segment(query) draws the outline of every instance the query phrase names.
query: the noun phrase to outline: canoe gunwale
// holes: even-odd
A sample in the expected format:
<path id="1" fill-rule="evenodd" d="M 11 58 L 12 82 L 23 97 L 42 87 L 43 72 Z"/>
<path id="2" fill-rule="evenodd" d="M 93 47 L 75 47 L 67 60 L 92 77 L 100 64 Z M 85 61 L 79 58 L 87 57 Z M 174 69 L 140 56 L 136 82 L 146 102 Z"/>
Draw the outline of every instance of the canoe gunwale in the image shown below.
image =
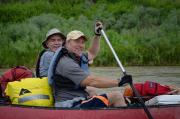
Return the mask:
<path id="1" fill-rule="evenodd" d="M 121 107 L 113 108 L 115 107 L 105 108 L 88 108 L 84 109 L 80 108 L 71 108 L 55 107 L 50 107 L 34 106 L 19 105 L 13 104 L 1 104 L 0 102 L 0 107 L 6 106 L 10 107 L 14 107 L 27 108 L 40 109 L 55 110 L 111 110 L 126 109 L 143 109 L 143 107 L 141 106 L 133 106 Z M 165 105 L 148 105 L 147 108 L 160 108 L 175 107 L 180 107 L 180 104 L 167 104 Z"/>
<path id="2" fill-rule="evenodd" d="M 27 106 L 20 105 L 0 104 L 0 117 L 3 119 L 72 119 L 73 116 L 73 119 L 100 119 L 98 118 L 105 119 L 125 119 L 123 118 L 130 119 L 147 119 L 147 116 L 142 107 L 138 106 L 139 107 L 128 107 L 108 108 L 93 108 L 89 109 L 71 108 L 63 108 L 47 107 Z M 176 105 L 156 105 L 148 106 L 149 109 L 154 119 L 179 119 L 180 108 L 180 104 Z"/>

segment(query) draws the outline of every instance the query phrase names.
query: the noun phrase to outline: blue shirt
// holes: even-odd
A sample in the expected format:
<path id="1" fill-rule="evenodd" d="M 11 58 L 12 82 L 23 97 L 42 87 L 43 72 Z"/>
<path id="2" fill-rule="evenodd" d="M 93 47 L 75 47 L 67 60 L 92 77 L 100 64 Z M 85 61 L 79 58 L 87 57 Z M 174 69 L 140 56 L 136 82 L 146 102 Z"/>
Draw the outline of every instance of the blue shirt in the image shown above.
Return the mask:
<path id="1" fill-rule="evenodd" d="M 53 52 L 49 50 L 45 51 L 41 57 L 40 61 L 39 72 L 41 77 L 47 77 L 48 75 L 48 71 L 50 63 L 54 55 L 54 52 Z"/>

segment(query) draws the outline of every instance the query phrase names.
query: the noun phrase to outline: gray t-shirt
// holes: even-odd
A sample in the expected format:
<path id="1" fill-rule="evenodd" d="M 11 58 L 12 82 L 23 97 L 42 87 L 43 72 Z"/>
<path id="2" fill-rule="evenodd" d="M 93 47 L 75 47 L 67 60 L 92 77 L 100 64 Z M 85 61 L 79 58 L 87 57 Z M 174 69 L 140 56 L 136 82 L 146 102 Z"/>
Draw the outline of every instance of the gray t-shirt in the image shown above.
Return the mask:
<path id="1" fill-rule="evenodd" d="M 84 89 L 80 89 L 80 84 L 82 80 L 86 79 L 89 74 L 85 73 L 81 67 L 72 59 L 66 56 L 64 56 L 64 58 L 63 56 L 59 62 L 58 62 L 56 70 L 56 74 L 57 74 L 69 79 L 70 80 L 74 83 L 76 88 L 72 89 L 74 90 L 70 89 L 56 88 L 55 101 L 56 102 L 62 101 L 71 100 L 76 97 L 86 97 L 88 95 L 86 91 Z"/>
<path id="2" fill-rule="evenodd" d="M 48 73 L 49 66 L 54 54 L 55 53 L 49 50 L 48 50 L 46 51 L 45 51 L 41 57 L 40 61 L 39 72 L 41 77 L 47 77 Z"/>

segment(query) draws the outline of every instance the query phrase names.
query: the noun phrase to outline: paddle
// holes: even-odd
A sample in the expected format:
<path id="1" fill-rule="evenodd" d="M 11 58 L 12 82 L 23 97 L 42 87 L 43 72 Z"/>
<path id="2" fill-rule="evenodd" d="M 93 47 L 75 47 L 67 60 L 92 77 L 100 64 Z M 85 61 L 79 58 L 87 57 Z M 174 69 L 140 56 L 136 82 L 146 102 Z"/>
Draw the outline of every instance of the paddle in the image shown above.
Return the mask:
<path id="1" fill-rule="evenodd" d="M 152 115 L 151 114 L 148 109 L 144 103 L 144 100 L 143 102 L 142 98 L 138 92 L 135 88 L 133 84 L 132 78 L 131 75 L 127 75 L 127 74 L 123 66 L 118 57 L 111 44 L 109 41 L 109 40 L 106 35 L 103 29 L 100 29 L 101 32 L 106 41 L 112 52 L 116 60 L 124 75 L 121 79 L 122 85 L 126 83 L 130 83 L 129 84 L 131 87 L 135 95 L 138 99 L 138 100 L 142 106 L 144 110 L 145 111 L 147 116 L 148 116 L 149 119 L 153 119 Z"/>

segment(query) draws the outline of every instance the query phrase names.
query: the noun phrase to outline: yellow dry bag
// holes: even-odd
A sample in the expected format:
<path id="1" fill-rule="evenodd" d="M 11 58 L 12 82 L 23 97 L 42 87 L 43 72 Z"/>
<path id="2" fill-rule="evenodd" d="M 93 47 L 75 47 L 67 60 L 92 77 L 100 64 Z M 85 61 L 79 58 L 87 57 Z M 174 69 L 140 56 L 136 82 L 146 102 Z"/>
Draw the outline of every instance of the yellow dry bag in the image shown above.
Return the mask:
<path id="1" fill-rule="evenodd" d="M 12 103 L 13 104 L 25 105 L 34 106 L 53 106 L 53 98 L 51 88 L 48 83 L 48 81 L 47 77 L 43 78 L 26 78 L 20 81 L 9 82 L 5 91 L 7 96 L 9 96 Z"/>

